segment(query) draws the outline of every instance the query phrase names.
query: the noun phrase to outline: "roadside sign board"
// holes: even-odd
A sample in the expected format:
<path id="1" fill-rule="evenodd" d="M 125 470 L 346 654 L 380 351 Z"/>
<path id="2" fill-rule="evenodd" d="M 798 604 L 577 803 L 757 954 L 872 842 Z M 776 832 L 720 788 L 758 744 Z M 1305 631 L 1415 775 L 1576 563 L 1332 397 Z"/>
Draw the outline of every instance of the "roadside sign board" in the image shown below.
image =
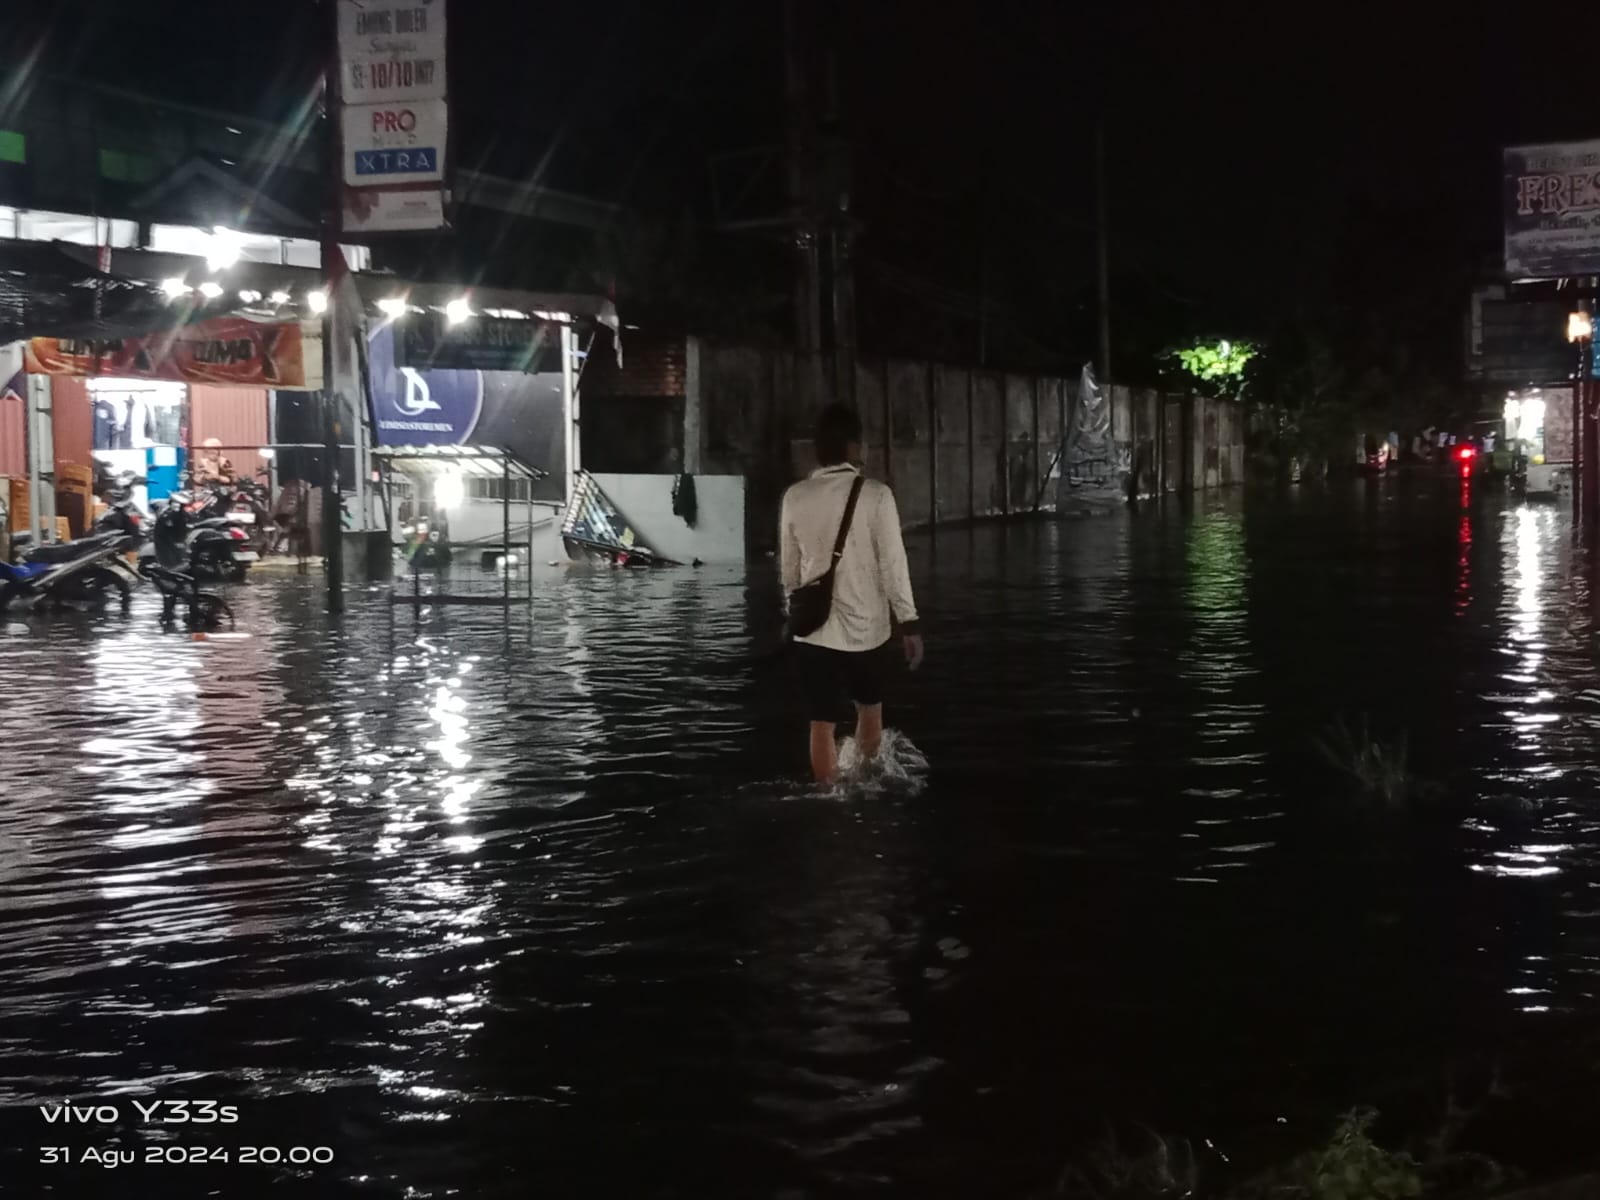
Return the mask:
<path id="1" fill-rule="evenodd" d="M 337 0 L 338 82 L 341 144 L 339 177 L 347 190 L 343 207 L 343 230 L 352 234 L 423 231 L 445 227 L 448 155 L 447 0 Z"/>
<path id="2" fill-rule="evenodd" d="M 1505 266 L 1511 279 L 1545 279 L 1600 274 L 1600 140 L 1515 147 L 1503 151 L 1503 191 Z"/>
<path id="3" fill-rule="evenodd" d="M 511 371 L 529 373 L 560 371 L 558 326 L 543 320 L 501 318 L 483 314 L 459 325 L 451 325 L 441 313 L 413 314 L 397 324 L 395 359 L 398 366 L 431 370 Z"/>
<path id="4" fill-rule="evenodd" d="M 421 100 L 369 105 L 345 105 L 342 116 L 344 183 L 355 186 L 379 186 L 403 183 L 439 182 L 444 178 L 447 116 L 444 100 Z"/>
<path id="5" fill-rule="evenodd" d="M 403 190 L 346 189 L 343 218 L 343 230 L 349 234 L 422 231 L 442 228 L 446 223 L 442 190 L 432 188 Z"/>
<path id="6" fill-rule="evenodd" d="M 400 100 L 440 99 L 446 96 L 446 0 L 341 0 L 338 13 L 338 34 L 342 99 L 349 104 L 383 103 Z"/>

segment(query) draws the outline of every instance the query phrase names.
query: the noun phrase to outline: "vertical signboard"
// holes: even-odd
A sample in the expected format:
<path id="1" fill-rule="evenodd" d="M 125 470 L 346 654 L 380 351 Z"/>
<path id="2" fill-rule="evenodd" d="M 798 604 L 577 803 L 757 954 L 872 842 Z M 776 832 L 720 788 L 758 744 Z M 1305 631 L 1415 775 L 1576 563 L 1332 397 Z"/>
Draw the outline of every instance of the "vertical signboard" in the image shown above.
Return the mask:
<path id="1" fill-rule="evenodd" d="M 348 104 L 373 104 L 424 98 L 442 98 L 447 94 L 445 52 L 445 5 L 443 0 L 341 0 L 339 15 L 340 82 L 342 100 Z"/>
<path id="2" fill-rule="evenodd" d="M 448 165 L 447 0 L 338 0 L 338 32 L 341 153 L 340 178 L 347 191 L 344 207 L 346 232 L 390 232 L 437 228 L 444 225 L 443 193 Z"/>
<path id="3" fill-rule="evenodd" d="M 1514 279 L 1545 279 L 1600 274 L 1600 140 L 1507 148 L 1503 156 L 1503 194 L 1506 271 Z"/>
<path id="4" fill-rule="evenodd" d="M 374 105 L 345 105 L 342 114 L 344 183 L 354 186 L 368 186 L 395 183 L 442 181 L 447 120 L 444 100 L 413 100 Z"/>

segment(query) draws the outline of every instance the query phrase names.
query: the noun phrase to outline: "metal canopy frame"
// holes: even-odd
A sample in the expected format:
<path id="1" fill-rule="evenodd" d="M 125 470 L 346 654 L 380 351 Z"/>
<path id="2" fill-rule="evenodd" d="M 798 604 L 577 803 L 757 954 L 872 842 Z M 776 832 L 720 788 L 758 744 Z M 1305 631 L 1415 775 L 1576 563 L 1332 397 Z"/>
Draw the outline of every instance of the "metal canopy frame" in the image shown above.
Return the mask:
<path id="1" fill-rule="evenodd" d="M 524 564 L 528 584 L 527 599 L 533 600 L 532 547 L 534 520 L 533 482 L 546 477 L 549 473 L 525 463 L 507 448 L 475 445 L 412 445 L 404 446 L 373 446 L 371 458 L 422 483 L 430 483 L 447 474 L 457 474 L 468 478 L 502 479 L 503 558 L 501 568 L 502 590 L 500 598 L 435 592 L 425 598 L 420 591 L 420 573 L 413 571 L 413 591 L 408 598 L 391 592 L 391 603 L 410 603 L 420 608 L 424 598 L 431 604 L 510 604 L 511 506 L 511 482 L 515 479 L 526 480 L 529 485 L 525 505 L 529 531 Z M 391 474 L 385 469 L 383 482 L 387 507 L 392 511 Z"/>

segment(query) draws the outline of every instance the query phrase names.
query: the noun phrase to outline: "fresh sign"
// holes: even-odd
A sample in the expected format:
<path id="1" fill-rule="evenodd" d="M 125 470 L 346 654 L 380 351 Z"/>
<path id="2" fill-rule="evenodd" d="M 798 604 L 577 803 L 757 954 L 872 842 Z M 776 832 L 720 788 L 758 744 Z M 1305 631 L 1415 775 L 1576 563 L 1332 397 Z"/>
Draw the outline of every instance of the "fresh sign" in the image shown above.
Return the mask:
<path id="1" fill-rule="evenodd" d="M 1502 186 L 1503 193 L 1506 271 L 1513 278 L 1554 278 L 1600 274 L 1600 141 L 1512 147 L 1504 150 Z"/>

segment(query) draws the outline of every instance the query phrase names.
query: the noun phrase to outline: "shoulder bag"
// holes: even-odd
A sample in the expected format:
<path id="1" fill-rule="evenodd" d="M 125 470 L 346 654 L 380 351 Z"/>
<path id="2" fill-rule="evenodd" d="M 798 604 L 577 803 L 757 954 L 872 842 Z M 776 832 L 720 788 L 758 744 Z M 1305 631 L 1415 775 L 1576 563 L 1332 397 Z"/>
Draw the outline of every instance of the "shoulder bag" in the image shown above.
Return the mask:
<path id="1" fill-rule="evenodd" d="M 858 475 L 852 485 L 827 570 L 821 577 L 791 591 L 788 596 L 788 611 L 787 634 L 790 638 L 810 635 L 826 623 L 831 611 L 835 573 L 842 554 L 864 479 Z"/>

